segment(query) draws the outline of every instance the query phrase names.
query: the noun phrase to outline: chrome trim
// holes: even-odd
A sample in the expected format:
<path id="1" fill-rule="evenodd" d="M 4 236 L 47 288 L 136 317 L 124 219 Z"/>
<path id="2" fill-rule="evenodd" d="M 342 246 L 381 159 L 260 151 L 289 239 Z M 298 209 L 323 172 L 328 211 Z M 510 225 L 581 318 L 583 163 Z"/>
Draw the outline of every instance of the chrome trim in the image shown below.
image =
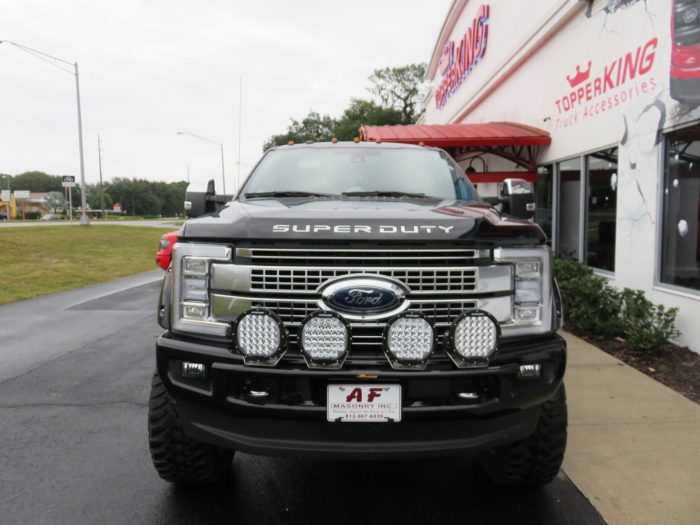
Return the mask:
<path id="1" fill-rule="evenodd" d="M 333 266 L 259 266 L 231 264 L 212 264 L 210 280 L 212 289 L 221 291 L 287 294 L 311 295 L 318 294 L 329 281 L 349 276 L 379 276 L 396 280 L 409 290 L 411 296 L 432 294 L 449 295 L 473 295 L 513 290 L 514 272 L 512 265 L 497 265 L 466 267 L 442 266 L 381 267 Z"/>
<path id="2" fill-rule="evenodd" d="M 398 280 L 363 274 L 343 276 L 327 281 L 321 288 L 321 298 L 317 303 L 320 309 L 337 313 L 349 320 L 366 320 L 383 319 L 394 316 L 404 311 L 409 305 L 406 301 L 406 297 L 409 292 L 408 288 Z M 378 288 L 393 294 L 396 301 L 386 309 L 369 309 L 362 313 L 362 309 L 344 309 L 332 303 L 332 295 L 343 288 L 361 287 Z"/>

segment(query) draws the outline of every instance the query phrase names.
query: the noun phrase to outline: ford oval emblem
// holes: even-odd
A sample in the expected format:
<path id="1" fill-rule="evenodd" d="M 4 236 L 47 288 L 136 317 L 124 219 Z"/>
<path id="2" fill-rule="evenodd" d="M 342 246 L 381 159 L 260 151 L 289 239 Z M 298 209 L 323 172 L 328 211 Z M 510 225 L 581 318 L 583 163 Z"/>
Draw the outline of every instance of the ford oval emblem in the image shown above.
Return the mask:
<path id="1" fill-rule="evenodd" d="M 373 315 L 395 310 L 401 307 L 407 291 L 403 285 L 397 281 L 371 276 L 347 276 L 330 282 L 322 291 L 323 301 L 328 308 L 336 311 L 364 316 Z"/>

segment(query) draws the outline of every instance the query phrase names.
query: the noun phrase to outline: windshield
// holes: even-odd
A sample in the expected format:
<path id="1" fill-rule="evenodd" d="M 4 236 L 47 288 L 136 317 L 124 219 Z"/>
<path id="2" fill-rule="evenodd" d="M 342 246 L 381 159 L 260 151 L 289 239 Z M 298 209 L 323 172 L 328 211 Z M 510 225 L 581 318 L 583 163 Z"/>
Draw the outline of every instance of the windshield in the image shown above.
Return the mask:
<path id="1" fill-rule="evenodd" d="M 289 192 L 334 195 L 344 194 L 358 196 L 375 193 L 380 194 L 391 193 L 398 197 L 405 193 L 410 197 L 431 197 L 450 200 L 479 201 L 479 197 L 457 163 L 443 151 L 427 149 L 364 147 L 359 145 L 355 147 L 305 147 L 274 150 L 267 153 L 253 172 L 242 191 L 243 195 Z"/>

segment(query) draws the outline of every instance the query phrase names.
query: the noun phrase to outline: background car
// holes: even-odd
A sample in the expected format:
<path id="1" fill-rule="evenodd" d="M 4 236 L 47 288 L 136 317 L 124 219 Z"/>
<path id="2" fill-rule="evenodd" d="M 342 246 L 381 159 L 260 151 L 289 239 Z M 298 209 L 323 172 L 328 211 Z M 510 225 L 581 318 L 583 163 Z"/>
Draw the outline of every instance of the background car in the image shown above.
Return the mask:
<path id="1" fill-rule="evenodd" d="M 164 270 L 168 270 L 171 262 L 172 250 L 177 238 L 178 232 L 176 231 L 166 233 L 162 236 L 159 244 L 159 248 L 156 254 L 156 264 Z"/>

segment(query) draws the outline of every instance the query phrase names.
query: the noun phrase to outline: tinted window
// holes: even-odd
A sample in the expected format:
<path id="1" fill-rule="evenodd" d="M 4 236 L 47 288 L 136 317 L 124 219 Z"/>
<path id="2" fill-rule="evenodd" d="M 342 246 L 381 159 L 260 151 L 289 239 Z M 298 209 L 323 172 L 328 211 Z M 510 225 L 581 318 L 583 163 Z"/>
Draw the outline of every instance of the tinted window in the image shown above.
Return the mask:
<path id="1" fill-rule="evenodd" d="M 617 148 L 608 149 L 587 156 L 588 178 L 589 186 L 588 190 L 587 231 L 587 249 L 586 260 L 588 265 L 610 271 L 615 271 L 615 249 L 617 210 Z"/>
<path id="2" fill-rule="evenodd" d="M 479 200 L 476 192 L 457 163 L 443 151 L 426 149 L 367 147 L 359 145 L 355 147 L 292 147 L 268 152 L 254 171 L 242 193 L 282 191 L 295 191 L 337 194 L 346 192 L 389 191 L 416 193 L 444 199 Z"/>
<path id="3" fill-rule="evenodd" d="M 667 283 L 694 289 L 700 291 L 700 125 L 696 125 L 667 134 L 666 147 L 664 196 L 663 243 L 661 281 Z"/>

